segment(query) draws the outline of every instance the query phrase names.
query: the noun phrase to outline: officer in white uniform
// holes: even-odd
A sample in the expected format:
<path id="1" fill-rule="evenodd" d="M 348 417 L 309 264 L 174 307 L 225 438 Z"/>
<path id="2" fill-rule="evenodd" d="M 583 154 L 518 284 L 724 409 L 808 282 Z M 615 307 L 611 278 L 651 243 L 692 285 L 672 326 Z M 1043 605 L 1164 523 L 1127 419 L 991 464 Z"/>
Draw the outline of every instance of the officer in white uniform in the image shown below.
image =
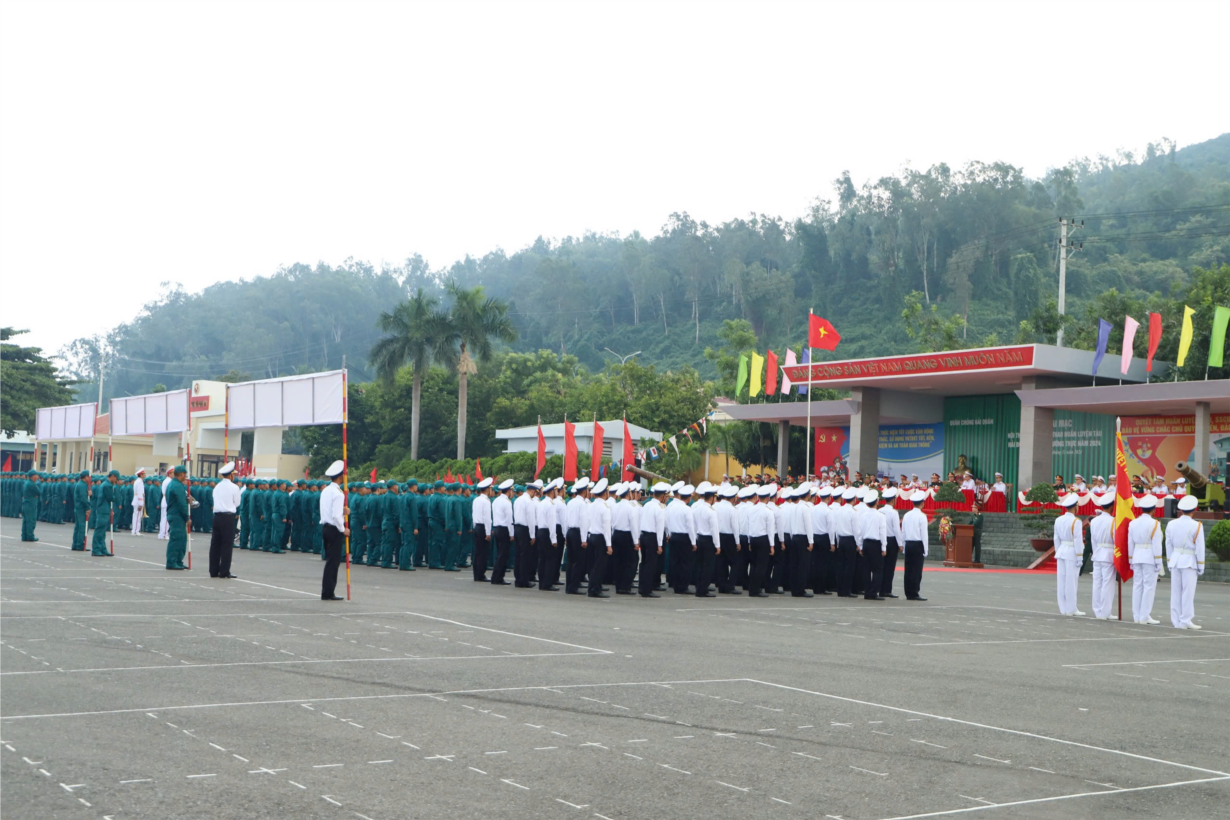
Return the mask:
<path id="1" fill-rule="evenodd" d="M 159 537 L 160 540 L 165 540 L 169 538 L 168 525 L 167 500 L 167 493 L 168 487 L 173 477 L 172 473 L 169 469 L 161 484 L 161 497 L 160 508 L 161 516 L 160 520 Z"/>
<path id="2" fill-rule="evenodd" d="M 143 478 L 145 471 L 143 467 L 137 470 L 133 486 L 133 495 L 131 503 L 133 509 L 131 535 L 140 537 L 145 501 L 145 487 Z"/>
<path id="3" fill-rule="evenodd" d="M 1165 536 L 1166 553 L 1171 571 L 1171 613 L 1172 625 L 1178 629 L 1200 630 L 1200 626 L 1193 623 L 1194 611 L 1194 598 L 1197 576 L 1203 574 L 1205 567 L 1205 541 L 1202 523 L 1192 518 L 1191 514 L 1198 506 L 1198 499 L 1192 495 L 1183 495 L 1178 504 L 1180 516 L 1166 527 Z"/>
<path id="4" fill-rule="evenodd" d="M 1160 624 L 1151 615 L 1158 575 L 1162 572 L 1162 548 L 1163 538 L 1161 524 L 1152 518 L 1152 513 L 1158 502 L 1152 495 L 1144 495 L 1137 503 L 1141 511 L 1140 515 L 1128 525 L 1128 546 L 1133 576 L 1133 612 L 1135 624 Z"/>
<path id="5" fill-rule="evenodd" d="M 1077 609 L 1077 581 L 1083 556 L 1083 529 L 1081 519 L 1072 512 L 1078 502 L 1076 493 L 1068 493 L 1059 502 L 1067 511 L 1055 521 L 1053 533 L 1057 566 L 1057 595 L 1060 614 L 1070 616 L 1080 616 L 1086 614 Z"/>
<path id="6" fill-rule="evenodd" d="M 1113 563 L 1114 555 L 1114 516 L 1110 514 L 1109 509 L 1115 502 L 1115 496 L 1103 494 L 1093 501 L 1100 508 L 1089 524 L 1093 555 L 1093 573 L 1092 610 L 1095 618 L 1110 620 L 1115 578 L 1116 574 Z"/>

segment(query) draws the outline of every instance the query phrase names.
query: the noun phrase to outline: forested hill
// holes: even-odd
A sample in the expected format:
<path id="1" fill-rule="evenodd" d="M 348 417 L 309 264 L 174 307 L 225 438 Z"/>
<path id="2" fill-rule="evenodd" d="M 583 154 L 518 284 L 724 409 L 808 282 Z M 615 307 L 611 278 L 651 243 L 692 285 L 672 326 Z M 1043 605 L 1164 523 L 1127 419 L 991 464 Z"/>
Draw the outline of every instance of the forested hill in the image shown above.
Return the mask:
<path id="1" fill-rule="evenodd" d="M 501 251 L 434 269 L 416 254 L 402 266 L 380 270 L 351 259 L 339 266 L 294 264 L 264 279 L 213 285 L 198 293 L 174 289 L 102 340 L 80 340 L 64 353 L 90 394 L 100 341 L 108 347 L 107 395 L 136 394 L 161 386 L 174 389 L 194 377 L 262 377 L 340 367 L 344 355 L 356 379 L 368 378 L 366 355 L 377 336 L 376 317 L 419 287 L 438 291 L 450 277 L 508 301 L 519 332 L 516 350 L 548 349 L 573 355 L 594 371 L 613 360 L 604 347 L 666 370 L 691 364 L 705 376 L 717 375 L 704 349 L 718 346 L 723 319 L 746 318 L 758 335 L 760 349 L 801 343 L 808 308 L 830 319 L 843 335 L 842 355 L 856 357 L 924 348 L 1053 338 L 1057 220 L 1062 214 L 1085 222 L 1072 238 L 1084 245 L 1068 266 L 1069 342 L 1088 346 L 1098 311 L 1185 297 L 1195 271 L 1230 263 L 1230 134 L 1179 150 L 1163 140 L 1141 154 L 1083 159 L 1034 180 L 1009 163 L 972 163 L 961 169 L 940 165 L 859 183 L 856 169 L 840 177 L 806 217 L 795 222 L 758 214 L 711 226 L 678 212 L 654 235 L 591 235 L 554 242 L 540 238 L 511 255 Z M 900 319 L 914 291 L 923 310 L 911 324 Z"/>

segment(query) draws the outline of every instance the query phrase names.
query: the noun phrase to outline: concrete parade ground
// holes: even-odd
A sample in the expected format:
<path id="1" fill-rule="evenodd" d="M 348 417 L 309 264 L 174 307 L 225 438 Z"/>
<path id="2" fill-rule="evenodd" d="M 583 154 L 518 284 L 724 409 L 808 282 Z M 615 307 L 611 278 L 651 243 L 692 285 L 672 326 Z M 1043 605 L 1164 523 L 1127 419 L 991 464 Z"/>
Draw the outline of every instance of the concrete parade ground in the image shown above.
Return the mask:
<path id="1" fill-rule="evenodd" d="M 192 572 L 163 570 L 166 541 L 117 533 L 115 558 L 70 551 L 71 527 L 38 524 L 38 543 L 21 543 L 16 522 L 5 519 L 0 540 L 0 770 L 5 818 L 321 818 L 327 820 L 418 818 L 783 818 L 870 820 L 932 817 L 1039 818 L 1230 818 L 1230 716 L 1230 586 L 1200 584 L 1195 605 L 1200 632 L 1169 628 L 1169 578 L 1160 582 L 1152 627 L 1125 623 L 1059 616 L 1053 574 L 927 571 L 921 588 L 927 602 L 687 596 L 588 598 L 474 583 L 469 573 L 352 568 L 352 601 L 321 602 L 319 558 L 234 551 L 234 581 L 208 578 L 208 537 L 195 536 Z M 1090 576 L 1081 577 L 1079 601 L 1089 613 Z"/>

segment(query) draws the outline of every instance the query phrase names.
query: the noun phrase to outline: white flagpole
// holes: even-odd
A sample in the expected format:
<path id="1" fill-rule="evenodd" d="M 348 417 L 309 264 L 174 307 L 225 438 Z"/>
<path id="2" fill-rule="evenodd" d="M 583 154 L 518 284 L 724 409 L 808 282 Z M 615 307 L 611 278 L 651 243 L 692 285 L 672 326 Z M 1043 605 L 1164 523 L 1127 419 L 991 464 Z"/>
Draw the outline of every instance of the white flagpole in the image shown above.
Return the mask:
<path id="1" fill-rule="evenodd" d="M 812 311 L 809 307 L 808 340 L 808 349 L 807 382 L 808 387 L 807 396 L 806 447 L 806 460 L 804 474 L 805 480 L 808 480 L 812 466 L 810 457 L 811 445 L 812 441 L 810 428 L 811 418 L 811 406 L 812 398 L 810 373 L 814 356 L 810 343 L 810 318 Z"/>

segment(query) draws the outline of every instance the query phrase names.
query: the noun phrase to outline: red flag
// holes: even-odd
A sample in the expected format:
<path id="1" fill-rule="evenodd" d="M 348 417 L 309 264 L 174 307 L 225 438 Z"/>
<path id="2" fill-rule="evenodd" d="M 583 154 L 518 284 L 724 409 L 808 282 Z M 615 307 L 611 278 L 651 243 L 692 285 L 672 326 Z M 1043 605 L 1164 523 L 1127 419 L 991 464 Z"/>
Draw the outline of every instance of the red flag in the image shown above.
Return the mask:
<path id="1" fill-rule="evenodd" d="M 1147 372 L 1151 373 L 1153 368 L 1153 361 L 1154 355 L 1160 343 L 1162 335 L 1162 318 L 1160 313 L 1150 313 L 1149 318 L 1149 336 L 1147 360 Z"/>
<path id="2" fill-rule="evenodd" d="M 578 451 L 575 439 L 575 425 L 565 420 L 564 425 L 565 436 L 564 471 L 564 480 L 570 483 L 577 481 L 577 459 Z"/>
<path id="3" fill-rule="evenodd" d="M 808 346 L 812 348 L 819 348 L 833 351 L 841 341 L 841 337 L 829 321 L 813 314 L 809 314 L 809 339 Z"/>
<path id="4" fill-rule="evenodd" d="M 477 478 L 480 482 L 483 478 L 481 470 L 481 459 L 476 459 L 476 466 L 475 464 Z"/>
<path id="5" fill-rule="evenodd" d="M 766 395 L 771 396 L 776 394 L 778 378 L 778 360 L 776 355 L 773 351 L 769 350 L 766 355 L 767 365 L 766 390 Z"/>
<path id="6" fill-rule="evenodd" d="M 373 468 L 370 475 L 370 480 L 373 484 L 377 481 L 377 469 Z"/>
<path id="7" fill-rule="evenodd" d="M 594 421 L 593 446 L 593 453 L 591 463 L 591 481 L 596 482 L 600 477 L 600 470 L 601 460 L 603 453 L 603 440 L 604 430 L 600 424 Z"/>
<path id="8" fill-rule="evenodd" d="M 1122 435 L 1119 429 L 1120 421 L 1117 417 L 1116 446 L 1115 462 L 1116 466 L 1116 495 L 1114 519 L 1114 565 L 1121 580 L 1128 580 L 1134 575 L 1131 567 L 1128 540 L 1128 527 L 1134 517 L 1134 504 L 1128 472 Z"/>
<path id="9" fill-rule="evenodd" d="M 539 423 L 537 430 L 537 438 L 538 442 L 537 453 L 537 461 L 536 470 L 534 476 L 535 480 L 537 480 L 546 463 L 546 445 L 541 423 Z"/>
<path id="10" fill-rule="evenodd" d="M 11 456 L 6 456 L 2 468 L 3 472 L 11 472 Z"/>
<path id="11" fill-rule="evenodd" d="M 621 481 L 631 481 L 636 478 L 629 469 L 634 463 L 634 449 L 632 440 L 628 425 L 625 418 L 623 422 L 622 472 Z"/>
<path id="12" fill-rule="evenodd" d="M 304 473 L 304 478 L 307 479 L 309 478 L 309 470 L 307 466 L 305 466 Z"/>

